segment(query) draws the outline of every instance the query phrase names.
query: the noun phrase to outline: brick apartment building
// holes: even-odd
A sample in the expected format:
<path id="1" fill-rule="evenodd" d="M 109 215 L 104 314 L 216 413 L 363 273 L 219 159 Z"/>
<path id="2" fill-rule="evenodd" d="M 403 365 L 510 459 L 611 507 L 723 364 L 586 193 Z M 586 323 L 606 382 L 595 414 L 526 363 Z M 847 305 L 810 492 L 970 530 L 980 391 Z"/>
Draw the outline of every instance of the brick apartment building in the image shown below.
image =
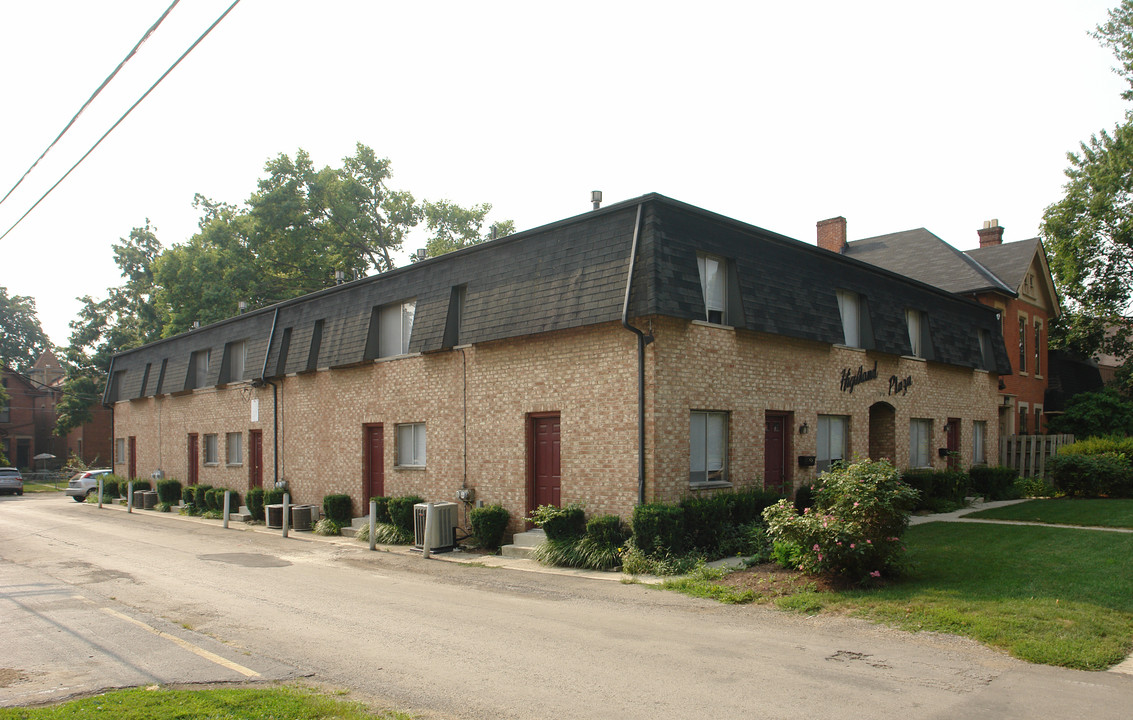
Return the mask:
<path id="1" fill-rule="evenodd" d="M 1034 238 L 1008 243 L 1003 242 L 1004 228 L 994 219 L 978 231 L 980 248 L 959 251 L 926 229 L 922 228 L 847 242 L 845 217 L 818 222 L 818 240 L 820 247 L 891 270 L 905 276 L 975 300 L 998 310 L 1012 373 L 1001 378 L 1000 435 L 1042 433 L 1051 375 L 1047 343 L 1049 322 L 1060 315 L 1061 308 L 1041 239 Z"/>
<path id="2" fill-rule="evenodd" d="M 504 504 L 518 529 L 522 515 L 539 504 L 582 502 L 589 513 L 629 514 L 634 504 L 731 487 L 791 488 L 814 479 L 831 461 L 855 456 L 893 459 L 897 465 L 944 467 L 949 449 L 966 465 L 983 462 L 997 442 L 1000 376 L 1011 371 L 996 311 L 932 286 L 661 196 L 653 194 L 264 308 L 115 356 L 104 401 L 113 406 L 117 473 L 134 476 L 164 475 L 239 490 L 286 480 L 296 502 L 317 503 L 327 493 L 349 493 L 360 515 L 369 496 L 418 494 L 430 500 L 455 500 L 460 489 L 471 489 L 477 501 Z"/>

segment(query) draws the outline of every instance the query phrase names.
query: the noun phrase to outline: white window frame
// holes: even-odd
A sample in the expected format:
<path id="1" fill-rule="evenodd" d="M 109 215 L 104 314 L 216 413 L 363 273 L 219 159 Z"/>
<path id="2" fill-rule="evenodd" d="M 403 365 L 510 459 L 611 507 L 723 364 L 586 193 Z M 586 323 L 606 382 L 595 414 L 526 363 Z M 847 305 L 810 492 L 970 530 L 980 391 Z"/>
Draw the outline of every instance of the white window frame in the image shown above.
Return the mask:
<path id="1" fill-rule="evenodd" d="M 909 456 L 910 467 L 917 468 L 932 468 L 932 458 L 933 420 L 926 418 L 911 418 L 910 423 L 910 433 Z"/>
<path id="2" fill-rule="evenodd" d="M 978 420 L 973 422 L 973 464 L 987 464 L 986 445 L 986 438 L 987 422 Z"/>
<path id="3" fill-rule="evenodd" d="M 926 350 L 924 346 L 924 339 L 926 335 L 924 326 L 927 321 L 926 314 L 920 310 L 912 309 L 906 309 L 906 319 L 910 345 L 911 355 L 920 358 L 924 358 Z"/>
<path id="4" fill-rule="evenodd" d="M 115 464 L 124 464 L 126 461 L 126 438 L 115 438 Z"/>
<path id="5" fill-rule="evenodd" d="M 833 462 L 847 459 L 849 448 L 850 417 L 839 415 L 819 415 L 816 432 L 816 471 L 821 472 L 828 470 Z"/>
<path id="6" fill-rule="evenodd" d="M 226 465 L 242 465 L 242 433 L 238 432 L 231 432 L 226 434 Z"/>
<path id="7" fill-rule="evenodd" d="M 194 352 L 195 359 L 194 362 L 195 375 L 194 380 L 194 388 L 201 388 L 206 386 L 207 382 L 211 353 L 211 349 L 207 349 Z"/>
<path id="8" fill-rule="evenodd" d="M 728 482 L 729 422 L 728 413 L 723 411 L 695 411 L 690 411 L 690 467 L 689 480 L 691 485 L 701 485 L 711 483 Z"/>
<path id="9" fill-rule="evenodd" d="M 728 298 L 727 275 L 727 259 L 715 255 L 698 253 L 697 258 L 698 270 L 706 313 L 705 320 L 710 323 L 723 325 L 728 323 L 727 302 Z"/>
<path id="10" fill-rule="evenodd" d="M 378 357 L 393 357 L 408 354 L 415 314 L 416 299 L 414 298 L 401 302 L 391 303 L 383 306 L 379 309 L 378 330 Z"/>
<path id="11" fill-rule="evenodd" d="M 843 328 L 844 344 L 851 347 L 862 347 L 861 340 L 861 306 L 859 294 L 848 290 L 836 289 L 836 295 Z"/>
<path id="12" fill-rule="evenodd" d="M 218 435 L 213 433 L 203 435 L 203 447 L 204 459 L 203 461 L 205 465 L 219 465 Z"/>
<path id="13" fill-rule="evenodd" d="M 427 445 L 426 424 L 425 422 L 399 424 L 396 426 L 397 434 L 397 449 L 398 467 L 406 467 L 421 468 L 426 466 L 426 455 Z"/>

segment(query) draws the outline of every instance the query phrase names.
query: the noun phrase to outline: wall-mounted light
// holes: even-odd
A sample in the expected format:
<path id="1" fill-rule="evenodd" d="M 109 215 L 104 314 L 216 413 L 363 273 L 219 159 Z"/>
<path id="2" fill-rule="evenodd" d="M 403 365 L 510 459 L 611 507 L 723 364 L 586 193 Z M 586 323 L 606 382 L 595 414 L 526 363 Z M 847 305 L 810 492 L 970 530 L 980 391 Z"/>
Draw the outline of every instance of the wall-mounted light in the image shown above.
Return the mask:
<path id="1" fill-rule="evenodd" d="M 804 421 L 804 422 L 799 428 L 799 434 L 806 434 L 809 432 L 809 428 L 808 423 Z"/>

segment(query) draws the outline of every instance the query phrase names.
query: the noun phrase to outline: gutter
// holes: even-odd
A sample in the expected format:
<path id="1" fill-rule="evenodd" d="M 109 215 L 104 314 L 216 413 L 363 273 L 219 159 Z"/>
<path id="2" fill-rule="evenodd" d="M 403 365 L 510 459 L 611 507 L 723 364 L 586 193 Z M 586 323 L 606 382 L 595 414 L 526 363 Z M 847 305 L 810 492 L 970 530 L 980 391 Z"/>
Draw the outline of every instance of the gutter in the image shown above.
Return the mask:
<path id="1" fill-rule="evenodd" d="M 623 327 L 637 335 L 638 373 L 638 505 L 645 504 L 645 346 L 654 341 L 653 335 L 647 335 L 641 330 L 628 323 L 628 313 L 631 289 L 634 273 L 634 267 L 636 259 L 643 204 L 638 203 L 630 255 L 628 262 L 627 278 L 621 320 Z"/>

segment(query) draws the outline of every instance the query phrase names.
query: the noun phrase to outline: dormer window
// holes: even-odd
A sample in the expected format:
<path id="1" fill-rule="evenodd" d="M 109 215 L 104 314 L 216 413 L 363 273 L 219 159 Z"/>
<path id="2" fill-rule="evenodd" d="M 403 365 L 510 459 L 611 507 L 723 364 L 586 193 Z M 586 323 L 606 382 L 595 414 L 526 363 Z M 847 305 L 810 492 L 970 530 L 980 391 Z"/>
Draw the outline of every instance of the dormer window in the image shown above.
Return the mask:
<path id="1" fill-rule="evenodd" d="M 928 317 L 925 312 L 913 309 L 906 309 L 906 316 L 910 345 L 911 355 L 920 358 L 928 358 L 931 345 L 929 331 Z"/>
<path id="2" fill-rule="evenodd" d="M 726 324 L 727 320 L 726 308 L 728 295 L 727 280 L 727 261 L 723 258 L 713 255 L 699 254 L 697 259 L 699 274 L 706 313 L 705 320 L 710 323 L 719 324 Z"/>
<path id="3" fill-rule="evenodd" d="M 836 296 L 843 329 L 843 344 L 850 347 L 869 349 L 873 347 L 873 334 L 869 316 L 867 299 L 855 292 L 841 289 L 836 289 Z"/>
<path id="4" fill-rule="evenodd" d="M 986 370 L 992 370 L 994 359 L 992 353 L 990 335 L 989 331 L 985 329 L 978 329 L 977 332 L 980 355 L 980 368 Z"/>

